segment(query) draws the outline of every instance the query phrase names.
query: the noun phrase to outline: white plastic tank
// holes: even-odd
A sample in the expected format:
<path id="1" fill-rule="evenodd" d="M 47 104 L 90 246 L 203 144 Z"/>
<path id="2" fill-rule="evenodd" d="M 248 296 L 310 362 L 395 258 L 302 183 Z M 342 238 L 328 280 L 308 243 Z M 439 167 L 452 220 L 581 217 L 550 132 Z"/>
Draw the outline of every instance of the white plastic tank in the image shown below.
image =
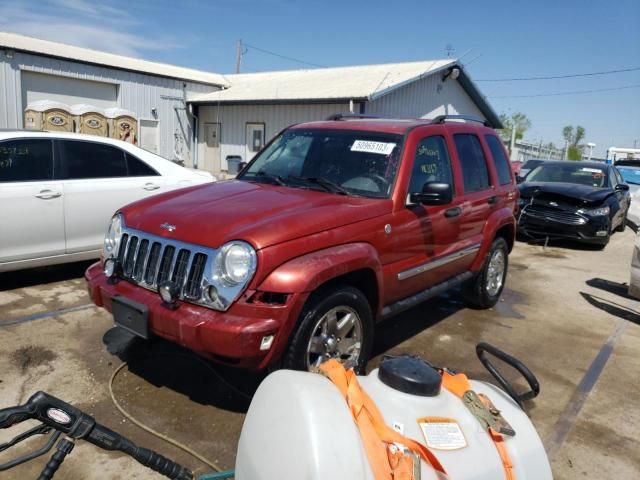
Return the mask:
<path id="1" fill-rule="evenodd" d="M 322 375 L 304 372 L 282 370 L 269 375 L 258 388 L 247 414 L 241 434 L 236 460 L 236 480 L 374 480 L 359 433 L 345 401 L 333 383 Z M 493 480 L 505 478 L 504 468 L 496 447 L 486 431 L 459 398 L 442 387 L 438 394 L 430 397 L 408 394 L 393 388 L 379 380 L 377 368 L 366 376 L 358 377 L 359 383 L 375 403 L 389 426 L 402 429 L 404 435 L 427 445 L 427 441 L 418 420 L 427 417 L 443 417 L 457 423 L 462 433 L 447 439 L 430 438 L 441 448 L 430 448 L 453 480 Z M 517 480 L 552 480 L 552 474 L 541 440 L 527 415 L 506 393 L 489 383 L 470 380 L 471 387 L 477 393 L 485 394 L 501 412 L 504 418 L 516 432 L 515 436 L 503 436 Z M 441 478 L 422 460 L 420 480 L 429 480 Z"/>

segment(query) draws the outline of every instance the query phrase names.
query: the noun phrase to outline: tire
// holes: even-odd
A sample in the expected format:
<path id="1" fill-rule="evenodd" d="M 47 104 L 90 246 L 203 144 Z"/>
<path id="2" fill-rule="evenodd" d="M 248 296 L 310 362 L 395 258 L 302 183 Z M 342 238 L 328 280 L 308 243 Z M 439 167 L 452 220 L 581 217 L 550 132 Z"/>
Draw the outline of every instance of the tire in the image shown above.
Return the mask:
<path id="1" fill-rule="evenodd" d="M 471 279 L 466 282 L 463 287 L 463 297 L 467 305 L 472 308 L 479 309 L 487 309 L 493 307 L 498 301 L 503 290 L 506 279 L 508 267 L 508 246 L 505 240 L 501 237 L 495 238 L 487 255 L 481 270 Z M 497 273 L 498 277 L 494 276 L 493 272 L 500 267 L 500 262 L 502 271 Z"/>
<path id="2" fill-rule="evenodd" d="M 309 370 L 330 358 L 335 358 L 352 367 L 359 373 L 363 372 L 371 353 L 374 330 L 373 316 L 368 300 L 359 289 L 349 286 L 342 286 L 329 289 L 321 289 L 311 295 L 301 313 L 299 319 L 281 363 L 282 368 L 298 370 Z M 349 315 L 355 316 L 352 327 L 347 322 L 342 333 L 340 326 Z M 331 327 L 332 313 L 335 313 L 336 323 Z M 353 351 L 359 343 L 359 349 L 357 353 Z M 350 347 L 344 347 L 346 344 L 347 340 Z"/>

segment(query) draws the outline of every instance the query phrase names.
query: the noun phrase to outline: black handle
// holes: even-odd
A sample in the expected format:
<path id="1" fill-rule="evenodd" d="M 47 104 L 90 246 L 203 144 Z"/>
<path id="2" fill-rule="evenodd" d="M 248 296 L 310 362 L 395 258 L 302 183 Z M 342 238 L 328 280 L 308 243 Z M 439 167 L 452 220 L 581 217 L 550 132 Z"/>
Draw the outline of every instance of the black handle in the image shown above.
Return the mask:
<path id="1" fill-rule="evenodd" d="M 540 390 L 539 382 L 533 373 L 520 361 L 516 358 L 485 342 L 477 343 L 476 350 L 477 356 L 484 366 L 492 375 L 502 387 L 518 404 L 522 409 L 523 405 L 523 401 L 533 399 L 539 394 Z M 487 356 L 488 353 L 503 361 L 517 370 L 526 380 L 531 390 L 523 394 L 518 394 L 515 389 L 504 377 L 490 361 Z"/>
<path id="2" fill-rule="evenodd" d="M 497 204 L 498 200 L 498 198 L 497 196 L 493 196 L 488 199 L 488 203 L 489 205 L 493 205 Z"/>
<path id="3" fill-rule="evenodd" d="M 0 428 L 7 428 L 15 424 L 26 420 L 32 417 L 32 413 L 26 404 L 22 406 L 16 406 L 3 409 L 0 409 Z"/>
<path id="4" fill-rule="evenodd" d="M 459 207 L 455 207 L 453 208 L 447 209 L 444 214 L 445 214 L 445 217 L 449 218 L 453 218 L 459 216 L 463 210 Z"/>
<path id="5" fill-rule="evenodd" d="M 135 455 L 132 455 L 139 463 L 173 480 L 193 480 L 193 476 L 192 472 L 184 467 L 149 449 L 138 447 Z"/>
<path id="6" fill-rule="evenodd" d="M 176 480 L 193 480 L 193 475 L 191 471 L 180 465 L 151 450 L 136 446 L 132 441 L 108 428 L 99 424 L 95 424 L 95 427 L 85 439 L 89 442 L 97 446 L 106 450 L 117 450 L 126 453 L 145 466 L 169 478 Z"/>
<path id="7" fill-rule="evenodd" d="M 68 454 L 73 450 L 74 444 L 73 442 L 65 438 L 63 438 L 57 445 L 56 450 L 42 471 L 37 480 L 48 480 L 52 479 L 54 475 Z"/>

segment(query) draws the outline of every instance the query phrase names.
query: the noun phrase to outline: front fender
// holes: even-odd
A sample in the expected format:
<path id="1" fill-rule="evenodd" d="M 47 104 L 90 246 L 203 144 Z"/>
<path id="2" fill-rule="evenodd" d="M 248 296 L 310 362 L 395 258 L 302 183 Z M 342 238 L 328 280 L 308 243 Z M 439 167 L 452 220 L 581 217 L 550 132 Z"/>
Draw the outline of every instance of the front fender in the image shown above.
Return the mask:
<path id="1" fill-rule="evenodd" d="M 483 240 L 479 251 L 470 269 L 475 272 L 480 270 L 495 238 L 498 231 L 506 227 L 504 231 L 508 238 L 506 238 L 508 244 L 513 245 L 515 240 L 516 224 L 513 209 L 505 207 L 497 210 L 492 213 L 485 224 L 483 231 Z"/>
<path id="2" fill-rule="evenodd" d="M 299 293 L 312 292 L 325 282 L 344 274 L 365 268 L 371 269 L 376 274 L 378 289 L 382 284 L 382 267 L 376 250 L 371 244 L 359 242 L 327 248 L 295 258 L 278 267 L 268 275 L 258 288 L 262 291 L 281 293 Z"/>

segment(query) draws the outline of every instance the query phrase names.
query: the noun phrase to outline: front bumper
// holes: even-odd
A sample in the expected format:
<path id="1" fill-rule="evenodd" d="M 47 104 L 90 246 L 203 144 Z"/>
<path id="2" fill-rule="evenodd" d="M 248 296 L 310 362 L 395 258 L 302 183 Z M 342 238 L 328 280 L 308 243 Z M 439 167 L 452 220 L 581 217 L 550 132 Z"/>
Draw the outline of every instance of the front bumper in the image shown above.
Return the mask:
<path id="1" fill-rule="evenodd" d="M 181 302 L 177 309 L 171 309 L 163 304 L 158 294 L 124 280 L 112 282 L 103 273 L 101 263 L 97 262 L 88 268 L 85 275 L 90 296 L 95 304 L 112 312 L 112 297 L 119 295 L 145 305 L 148 309 L 149 329 L 152 334 L 177 343 L 212 360 L 229 365 L 245 368 L 262 369 L 278 359 L 288 342 L 288 335 L 306 299 L 306 294 L 291 294 L 284 306 L 246 303 L 252 292 L 245 292 L 228 311 L 222 312 L 192 304 Z M 260 350 L 262 338 L 269 335 L 276 335 L 270 350 L 265 351 Z"/>
<path id="2" fill-rule="evenodd" d="M 611 230 L 611 221 L 608 216 L 596 217 L 589 217 L 585 224 L 579 225 L 565 223 L 551 219 L 545 219 L 528 215 L 525 210 L 523 214 L 518 213 L 519 219 L 517 229 L 520 234 L 527 236 L 536 238 L 541 237 L 549 237 L 553 239 L 565 239 L 594 244 L 604 244 L 608 242 L 609 234 Z"/>

